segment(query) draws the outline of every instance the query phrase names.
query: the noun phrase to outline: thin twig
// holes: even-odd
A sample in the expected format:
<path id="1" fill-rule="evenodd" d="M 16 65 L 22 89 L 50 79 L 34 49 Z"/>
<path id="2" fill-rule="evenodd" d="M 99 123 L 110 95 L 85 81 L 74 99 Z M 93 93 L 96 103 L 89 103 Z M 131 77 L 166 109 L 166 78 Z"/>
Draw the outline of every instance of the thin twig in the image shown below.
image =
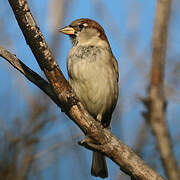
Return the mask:
<path id="1" fill-rule="evenodd" d="M 2 57 L 8 61 L 12 66 L 20 72 L 29 80 L 38 87 L 44 92 L 58 105 L 58 102 L 55 94 L 52 89 L 50 84 L 39 75 L 28 67 L 20 60 L 14 55 L 5 49 L 1 46 L 0 47 L 0 57 Z"/>

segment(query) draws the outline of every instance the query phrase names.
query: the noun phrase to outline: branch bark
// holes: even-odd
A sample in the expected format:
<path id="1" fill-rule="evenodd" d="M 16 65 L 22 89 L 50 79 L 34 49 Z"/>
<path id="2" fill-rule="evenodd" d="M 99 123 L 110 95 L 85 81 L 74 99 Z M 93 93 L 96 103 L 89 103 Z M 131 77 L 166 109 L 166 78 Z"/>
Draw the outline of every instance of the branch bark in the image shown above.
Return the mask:
<path id="1" fill-rule="evenodd" d="M 115 162 L 120 166 L 123 171 L 136 179 L 150 180 L 151 179 L 163 179 L 157 174 L 142 161 L 136 154 L 120 141 L 108 131 L 106 129 L 106 132 L 101 133 L 105 133 L 105 137 L 108 137 L 107 141 L 109 141 L 108 144 L 99 145 L 95 145 L 88 142 L 87 143 L 83 141 L 78 144 L 80 144 L 88 148 L 89 149 L 98 151 L 103 153 L 107 155 Z M 36 73 L 29 68 L 23 63 L 17 57 L 6 50 L 0 46 L 0 56 L 4 58 L 15 68 L 19 71 L 28 79 L 43 91 L 59 106 L 59 101 L 57 98 L 48 82 L 42 78 Z M 109 152 L 109 155 L 106 153 Z"/>
<path id="2" fill-rule="evenodd" d="M 157 143 L 160 153 L 164 168 L 165 168 L 165 172 L 169 180 L 180 180 L 180 175 L 176 161 L 172 150 L 172 146 L 168 129 L 165 118 L 166 108 L 166 100 L 164 94 L 164 70 L 166 51 L 167 40 L 168 30 L 168 24 L 170 15 L 171 5 L 171 0 L 159 0 L 157 1 L 154 32 L 152 44 L 152 60 L 151 81 L 149 91 L 149 95 L 145 100 L 144 98 L 144 103 L 147 107 L 148 111 L 145 116 L 149 121 L 151 125 L 154 134 L 157 139 Z"/>
<path id="3" fill-rule="evenodd" d="M 38 63 L 45 74 L 50 83 L 57 98 L 58 104 L 59 107 L 64 109 L 67 115 L 75 122 L 88 138 L 85 138 L 80 144 L 84 146 L 89 149 L 103 153 L 120 166 L 120 167 L 125 173 L 130 175 L 133 179 L 154 180 L 162 180 L 163 178 L 157 173 L 144 163 L 144 161 L 132 151 L 129 147 L 125 145 L 110 132 L 106 129 L 102 128 L 101 124 L 96 121 L 89 115 L 73 92 L 73 91 L 64 77 L 55 60 L 40 31 L 31 13 L 26 0 L 8 0 L 12 8 L 19 25 L 23 33 L 27 43 L 30 47 Z M 88 141 L 87 139 L 91 139 L 94 143 Z"/>
<path id="4" fill-rule="evenodd" d="M 58 102 L 56 95 L 53 90 L 50 84 L 39 75 L 28 67 L 14 55 L 1 46 L 0 47 L 0 56 L 7 60 L 12 66 L 24 75 L 27 79 L 33 83 L 38 87 L 46 94 L 58 105 L 59 105 Z"/>

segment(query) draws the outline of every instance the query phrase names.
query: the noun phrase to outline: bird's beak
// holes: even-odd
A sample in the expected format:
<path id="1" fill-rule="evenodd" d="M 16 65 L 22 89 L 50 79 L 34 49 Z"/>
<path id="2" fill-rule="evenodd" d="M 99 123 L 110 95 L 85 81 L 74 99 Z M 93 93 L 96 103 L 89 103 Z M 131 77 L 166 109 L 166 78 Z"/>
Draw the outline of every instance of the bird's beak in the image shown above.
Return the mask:
<path id="1" fill-rule="evenodd" d="M 69 26 L 67 26 L 63 28 L 58 31 L 61 32 L 67 35 L 74 35 L 75 34 L 75 30 L 71 27 Z"/>

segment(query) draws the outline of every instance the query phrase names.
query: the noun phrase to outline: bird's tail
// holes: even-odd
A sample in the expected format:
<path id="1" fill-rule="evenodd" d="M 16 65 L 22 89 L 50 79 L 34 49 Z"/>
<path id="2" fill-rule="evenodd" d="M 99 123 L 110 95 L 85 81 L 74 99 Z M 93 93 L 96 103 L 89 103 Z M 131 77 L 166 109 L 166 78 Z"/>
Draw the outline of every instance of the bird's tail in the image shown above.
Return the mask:
<path id="1" fill-rule="evenodd" d="M 91 174 L 94 176 L 104 178 L 108 177 L 108 170 L 107 168 L 105 156 L 104 156 L 101 154 L 97 152 L 93 152 L 93 156 L 91 170 Z"/>

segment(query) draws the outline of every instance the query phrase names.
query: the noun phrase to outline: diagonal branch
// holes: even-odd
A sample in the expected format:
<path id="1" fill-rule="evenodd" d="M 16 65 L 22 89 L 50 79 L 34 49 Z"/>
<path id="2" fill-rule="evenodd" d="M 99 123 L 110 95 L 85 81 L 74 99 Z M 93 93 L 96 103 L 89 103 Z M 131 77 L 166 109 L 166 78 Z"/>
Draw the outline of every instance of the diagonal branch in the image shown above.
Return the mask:
<path id="1" fill-rule="evenodd" d="M 118 139 L 108 130 L 102 128 L 101 124 L 96 121 L 89 115 L 73 92 L 73 91 L 64 77 L 56 62 L 39 29 L 31 13 L 26 0 L 8 0 L 12 8 L 19 25 L 23 33 L 27 43 L 30 47 L 38 63 L 45 74 L 51 85 L 54 91 L 57 96 L 57 100 L 60 108 L 63 108 L 68 116 L 75 122 L 88 138 L 91 138 L 97 145 L 90 143 L 85 139 L 81 144 L 90 149 L 98 151 L 103 153 L 120 166 L 120 167 L 125 173 L 130 175 L 133 179 L 154 180 L 162 180 L 163 178 L 157 173 L 144 163 L 144 161 Z"/>
<path id="2" fill-rule="evenodd" d="M 105 154 L 121 167 L 122 170 L 126 173 L 133 177 L 135 177 L 138 179 L 142 179 L 140 178 L 147 180 L 159 178 L 161 180 L 163 179 L 143 162 L 132 150 L 125 145 L 107 130 L 103 129 L 101 133 L 104 133 L 106 138 L 107 138 L 107 143 L 104 144 L 99 146 L 100 145 L 95 145 L 88 142 L 82 142 L 78 144 L 85 146 L 87 148 L 101 152 Z M 4 58 L 15 68 L 19 71 L 28 79 L 43 91 L 59 106 L 59 102 L 53 92 L 48 82 L 46 81 L 42 78 L 36 73 L 29 68 L 23 63 L 14 55 L 9 52 L 0 46 L 0 56 Z"/>
<path id="3" fill-rule="evenodd" d="M 58 105 L 57 97 L 56 96 L 50 84 L 35 72 L 28 67 L 14 55 L 5 49 L 1 46 L 0 47 L 0 56 L 7 60 L 12 66 L 24 75 L 27 79 L 33 83 L 38 87 L 45 93 Z"/>
<path id="4" fill-rule="evenodd" d="M 164 94 L 164 70 L 166 51 L 168 27 L 171 5 L 171 0 L 158 0 L 157 3 L 155 20 L 154 33 L 152 44 L 152 63 L 151 78 L 151 82 L 149 90 L 149 97 L 143 100 L 147 107 L 148 111 L 145 115 L 150 122 L 154 134 L 157 139 L 157 143 L 165 170 L 165 172 L 169 180 L 180 180 L 180 175 L 176 161 L 172 150 L 172 146 L 168 129 L 165 118 L 166 104 L 166 100 Z"/>

